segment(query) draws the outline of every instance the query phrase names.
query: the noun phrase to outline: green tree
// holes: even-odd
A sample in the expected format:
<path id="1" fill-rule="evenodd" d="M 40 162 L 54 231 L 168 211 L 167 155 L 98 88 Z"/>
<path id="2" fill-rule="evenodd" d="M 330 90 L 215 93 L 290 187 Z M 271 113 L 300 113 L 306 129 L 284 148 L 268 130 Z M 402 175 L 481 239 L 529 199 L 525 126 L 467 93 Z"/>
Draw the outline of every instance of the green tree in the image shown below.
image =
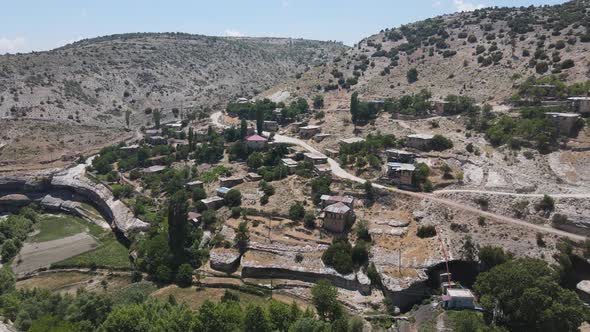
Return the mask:
<path id="1" fill-rule="evenodd" d="M 250 304 L 246 309 L 244 323 L 244 332 L 271 332 L 271 325 L 268 317 L 264 310 L 260 306 Z"/>
<path id="2" fill-rule="evenodd" d="M 298 221 L 302 219 L 305 215 L 305 210 L 303 206 L 300 202 L 295 202 L 297 203 L 292 204 L 290 208 L 289 209 L 289 217 L 291 220 Z"/>
<path id="3" fill-rule="evenodd" d="M 256 111 L 255 115 L 256 117 L 256 127 L 258 135 L 260 135 L 263 133 L 264 117 L 264 110 L 260 108 L 259 107 Z"/>
<path id="4" fill-rule="evenodd" d="M 316 285 L 314 285 L 311 291 L 312 295 L 312 301 L 320 318 L 326 321 L 334 321 L 343 315 L 343 310 L 337 298 L 338 291 L 328 280 L 323 279 L 318 281 Z"/>
<path id="5" fill-rule="evenodd" d="M 418 80 L 418 72 L 416 68 L 412 68 L 407 71 L 407 77 L 408 83 L 412 84 Z"/>
<path id="6" fill-rule="evenodd" d="M 226 194 L 224 198 L 224 204 L 228 206 L 229 207 L 233 207 L 240 206 L 242 197 L 241 192 L 237 189 L 230 189 Z"/>
<path id="7" fill-rule="evenodd" d="M 155 128 L 159 129 L 160 128 L 161 114 L 160 110 L 154 110 L 152 114 L 155 127 Z"/>
<path id="8" fill-rule="evenodd" d="M 555 203 L 554 199 L 550 196 L 545 194 L 540 202 L 536 205 L 536 209 L 548 213 L 552 212 L 555 208 Z"/>
<path id="9" fill-rule="evenodd" d="M 208 228 L 212 225 L 216 223 L 217 219 L 215 210 L 211 209 L 206 209 L 202 214 L 201 219 L 206 228 Z"/>
<path id="10" fill-rule="evenodd" d="M 488 270 L 498 265 L 502 264 L 511 259 L 512 259 L 513 254 L 504 252 L 502 247 L 493 246 L 484 246 L 480 248 L 478 254 L 479 260 L 482 264 L 486 270 Z"/>
<path id="11" fill-rule="evenodd" d="M 323 95 L 315 95 L 313 99 L 313 105 L 315 109 L 320 109 L 324 107 L 324 99 Z"/>
<path id="12" fill-rule="evenodd" d="M 187 222 L 188 207 L 186 195 L 184 191 L 179 191 L 169 199 L 168 210 L 168 243 L 171 251 L 175 258 L 175 263 L 178 264 L 184 260 L 184 249 L 186 240 L 187 230 L 186 228 Z"/>
<path id="13" fill-rule="evenodd" d="M 60 319 L 54 316 L 46 315 L 37 320 L 35 320 L 31 326 L 28 331 L 31 332 L 76 332 L 80 331 L 75 325 L 70 322 Z"/>
<path id="14" fill-rule="evenodd" d="M 368 180 L 364 182 L 363 186 L 365 191 L 365 195 L 368 200 L 371 201 L 374 199 L 374 190 L 373 185 L 371 181 Z"/>
<path id="15" fill-rule="evenodd" d="M 263 166 L 263 154 L 259 152 L 254 152 L 248 156 L 247 163 L 248 167 L 252 169 L 257 169 Z"/>
<path id="16" fill-rule="evenodd" d="M 244 220 L 239 224 L 235 239 L 236 246 L 239 250 L 241 253 L 245 252 L 248 246 L 249 240 L 249 231 L 247 221 Z"/>
<path id="17" fill-rule="evenodd" d="M 13 290 L 15 286 L 16 280 L 14 273 L 12 271 L 8 265 L 6 265 L 0 268 L 0 295 L 3 295 Z"/>
<path id="18" fill-rule="evenodd" d="M 242 139 L 246 137 L 247 135 L 247 128 L 248 130 L 247 121 L 244 119 L 242 119 L 240 123 L 240 138 Z"/>
<path id="19" fill-rule="evenodd" d="M 270 319 L 271 326 L 273 331 L 288 332 L 289 328 L 294 321 L 297 317 L 293 318 L 290 307 L 286 304 L 276 300 L 272 299 L 268 305 L 268 315 Z"/>
<path id="20" fill-rule="evenodd" d="M 192 194 L 192 198 L 193 202 L 196 202 L 201 200 L 207 197 L 207 195 L 204 189 L 205 188 L 197 187 L 193 190 Z"/>
<path id="21" fill-rule="evenodd" d="M 474 290 L 480 297 L 480 303 L 489 315 L 494 314 L 495 321 L 513 331 L 578 331 L 580 325 L 588 314 L 587 310 L 574 292 L 562 288 L 558 283 L 558 275 L 542 260 L 530 258 L 523 258 L 510 260 L 495 267 L 491 270 L 479 275 L 474 286 Z"/>
<path id="22" fill-rule="evenodd" d="M 2 244 L 1 251 L 1 259 L 2 263 L 7 263 L 15 257 L 19 250 L 19 248 L 18 241 L 14 239 L 8 239 Z"/>
<path id="23" fill-rule="evenodd" d="M 354 92 L 351 96 L 350 106 L 351 120 L 355 126 L 358 120 L 360 109 L 360 103 L 358 97 L 358 93 Z"/>
<path id="24" fill-rule="evenodd" d="M 190 264 L 184 264 L 180 265 L 176 274 L 176 283 L 182 287 L 187 287 L 191 285 L 192 284 L 193 268 Z"/>

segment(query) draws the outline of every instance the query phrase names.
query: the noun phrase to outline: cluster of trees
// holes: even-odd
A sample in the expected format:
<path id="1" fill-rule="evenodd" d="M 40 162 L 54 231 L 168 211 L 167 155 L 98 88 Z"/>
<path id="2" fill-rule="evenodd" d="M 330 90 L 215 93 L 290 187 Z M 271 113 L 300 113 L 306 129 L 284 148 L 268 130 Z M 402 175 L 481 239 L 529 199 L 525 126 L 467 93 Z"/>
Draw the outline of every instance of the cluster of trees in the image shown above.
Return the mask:
<path id="1" fill-rule="evenodd" d="M 312 199 L 314 204 L 318 205 L 321 201 L 321 196 L 331 194 L 330 186 L 332 182 L 331 177 L 323 175 L 313 179 L 310 183 L 311 189 Z"/>
<path id="2" fill-rule="evenodd" d="M 225 111 L 229 114 L 236 114 L 240 119 L 253 120 L 260 122 L 266 120 L 275 120 L 282 123 L 293 121 L 300 115 L 309 112 L 309 104 L 305 98 L 299 98 L 288 105 L 286 105 L 282 102 L 276 103 L 266 98 L 252 103 L 229 103 Z M 314 108 L 320 108 L 323 106 L 323 97 L 321 98 L 316 97 L 314 100 Z M 273 113 L 273 110 L 278 108 L 282 110 L 280 116 Z"/>
<path id="3" fill-rule="evenodd" d="M 517 92 L 512 97 L 512 101 L 517 101 L 527 100 L 536 103 L 540 103 L 541 100 L 548 97 L 557 98 L 562 100 L 570 96 L 584 96 L 590 94 L 590 81 L 578 82 L 568 85 L 558 77 L 554 75 L 549 75 L 541 77 L 536 77 L 532 76 L 527 78 L 519 87 Z M 543 87 L 550 85 L 555 87 L 549 88 Z"/>
<path id="4" fill-rule="evenodd" d="M 364 141 L 354 143 L 340 146 L 339 155 L 340 160 L 343 165 L 354 165 L 358 168 L 364 168 L 367 164 L 376 169 L 380 169 L 382 165 L 380 154 L 384 149 L 395 146 L 396 142 L 395 136 L 390 134 L 384 135 L 379 132 L 375 134 L 368 134 Z"/>
<path id="5" fill-rule="evenodd" d="M 379 110 L 376 104 L 370 102 L 366 102 L 362 101 L 358 98 L 358 93 L 354 92 L 351 96 L 350 109 L 351 116 L 351 120 L 355 126 L 356 125 L 366 122 L 377 117 Z"/>
<path id="6" fill-rule="evenodd" d="M 38 220 L 36 211 L 29 207 L 25 207 L 20 210 L 18 214 L 14 214 L 10 215 L 0 223 L 0 246 L 1 263 L 8 263 L 17 255 L 21 248 L 24 241 L 32 230 L 34 225 Z"/>
<path id="7" fill-rule="evenodd" d="M 219 302 L 215 303 L 207 299 L 197 311 L 193 311 L 184 304 L 178 304 L 175 298 L 171 296 L 167 301 L 149 297 L 150 287 L 132 287 L 138 283 L 112 294 L 91 292 L 80 290 L 75 295 L 55 293 L 40 289 L 28 290 L 15 290 L 15 277 L 8 267 L 3 267 L 0 271 L 0 312 L 4 318 L 12 321 L 19 330 L 37 332 L 58 331 L 62 332 L 117 331 L 141 332 L 150 331 L 167 331 L 174 332 L 199 331 L 212 332 L 235 331 L 254 331 L 259 332 L 286 331 L 339 331 L 362 332 L 363 322 L 358 318 L 349 316 L 337 300 L 337 290 L 323 279 L 312 288 L 312 299 L 317 312 L 309 308 L 303 312 L 294 302 L 290 305 L 272 299 L 263 305 L 242 302 L 238 294 L 227 290 Z"/>
<path id="8" fill-rule="evenodd" d="M 404 95 L 398 98 L 390 99 L 385 101 L 384 110 L 391 113 L 398 113 L 408 115 L 416 116 L 420 116 L 427 115 L 432 110 L 432 106 L 431 99 L 432 95 L 431 92 L 423 88 L 419 93 L 410 95 Z"/>
<path id="9" fill-rule="evenodd" d="M 368 266 L 369 258 L 369 243 L 362 240 L 357 241 L 354 247 L 350 244 L 347 238 L 341 238 L 339 239 L 335 239 L 333 243 L 326 249 L 322 255 L 322 260 L 325 265 L 332 267 L 338 272 L 345 275 L 349 274 L 362 267 L 366 268 Z"/>

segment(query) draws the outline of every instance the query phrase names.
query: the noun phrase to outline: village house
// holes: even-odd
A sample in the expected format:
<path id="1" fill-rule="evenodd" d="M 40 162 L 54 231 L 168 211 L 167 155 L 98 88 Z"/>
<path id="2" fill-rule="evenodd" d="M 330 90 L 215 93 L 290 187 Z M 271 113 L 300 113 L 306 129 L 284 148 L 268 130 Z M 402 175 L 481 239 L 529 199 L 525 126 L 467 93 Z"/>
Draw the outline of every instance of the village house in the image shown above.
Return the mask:
<path id="1" fill-rule="evenodd" d="M 354 201 L 354 197 L 350 196 L 327 195 L 326 195 L 321 195 L 320 200 L 323 207 L 327 207 L 328 206 L 339 202 L 344 204 L 351 208 L 353 207 Z"/>
<path id="2" fill-rule="evenodd" d="M 188 146 L 189 143 L 188 140 L 176 139 L 170 139 L 169 141 L 169 145 L 174 148 L 177 149 L 186 146 Z"/>
<path id="3" fill-rule="evenodd" d="M 192 224 L 196 226 L 200 222 L 201 214 L 200 214 L 196 212 L 188 212 L 187 217 L 187 221 L 191 222 Z"/>
<path id="4" fill-rule="evenodd" d="M 165 125 L 168 129 L 169 128 L 177 130 L 183 127 L 182 122 L 180 121 L 177 122 L 169 123 Z"/>
<path id="5" fill-rule="evenodd" d="M 449 103 L 445 101 L 434 101 L 434 112 L 435 114 L 440 116 L 444 114 L 445 112 L 445 106 Z"/>
<path id="6" fill-rule="evenodd" d="M 147 129 L 149 130 L 145 130 L 145 134 L 147 137 L 158 136 L 160 135 L 160 130 L 158 129 Z"/>
<path id="7" fill-rule="evenodd" d="M 225 200 L 221 197 L 217 196 L 214 196 L 200 200 L 208 209 L 216 209 L 222 206 L 224 201 Z"/>
<path id="8" fill-rule="evenodd" d="M 298 162 L 290 158 L 284 158 L 280 160 L 283 166 L 287 167 L 289 174 L 293 174 L 298 164 Z"/>
<path id="9" fill-rule="evenodd" d="M 390 181 L 397 185 L 413 186 L 413 174 L 415 170 L 415 166 L 413 164 L 409 164 L 394 162 L 388 162 L 386 166 L 387 166 L 387 176 Z"/>
<path id="10" fill-rule="evenodd" d="M 262 176 L 260 174 L 251 172 L 252 173 L 248 173 L 246 177 L 247 180 L 252 182 L 262 180 Z"/>
<path id="11" fill-rule="evenodd" d="M 351 137 L 353 138 L 341 139 L 339 142 L 340 146 L 348 146 L 352 145 L 356 143 L 360 143 L 365 141 L 365 139 L 360 137 Z"/>
<path id="12" fill-rule="evenodd" d="M 572 111 L 578 113 L 582 114 L 586 114 L 590 113 L 590 97 L 571 97 L 567 99 L 570 103 Z"/>
<path id="13" fill-rule="evenodd" d="M 319 176 L 325 175 L 329 175 L 331 172 L 331 168 L 329 164 L 316 164 L 318 165 L 314 165 L 314 173 Z"/>
<path id="14" fill-rule="evenodd" d="M 274 132 L 278 130 L 279 126 L 277 122 L 275 121 L 264 121 L 263 124 L 263 128 L 265 131 Z"/>
<path id="15" fill-rule="evenodd" d="M 334 158 L 338 157 L 339 153 L 339 151 L 334 149 L 327 148 L 323 150 L 328 157 Z"/>
<path id="16" fill-rule="evenodd" d="M 331 134 L 324 133 L 321 133 L 314 135 L 313 138 L 316 143 L 318 143 L 331 136 Z"/>
<path id="17" fill-rule="evenodd" d="M 221 187 L 216 190 L 216 192 L 217 196 L 221 197 L 225 197 L 226 195 L 231 189 L 226 187 Z"/>
<path id="18" fill-rule="evenodd" d="M 240 104 L 245 104 L 249 103 L 249 100 L 247 98 L 241 97 L 237 99 L 237 103 Z"/>
<path id="19" fill-rule="evenodd" d="M 412 134 L 406 136 L 406 146 L 416 149 L 421 150 L 429 150 L 430 148 L 431 142 L 434 136 L 430 134 Z"/>
<path id="20" fill-rule="evenodd" d="M 166 165 L 166 162 L 167 156 L 161 155 L 160 156 L 156 156 L 149 158 L 148 159 L 151 165 Z"/>
<path id="21" fill-rule="evenodd" d="M 321 126 L 313 125 L 309 125 L 307 126 L 299 127 L 299 136 L 302 138 L 310 138 L 317 134 L 321 132 Z"/>
<path id="22" fill-rule="evenodd" d="M 275 108 L 272 112 L 273 115 L 275 119 L 280 119 L 282 115 L 282 110 L 284 109 L 280 108 Z"/>
<path id="23" fill-rule="evenodd" d="M 144 168 L 142 171 L 143 174 L 146 175 L 156 174 L 161 172 L 166 169 L 166 166 L 149 166 L 151 167 Z"/>
<path id="24" fill-rule="evenodd" d="M 443 296 L 443 307 L 446 309 L 475 309 L 475 297 L 469 289 L 465 289 L 449 288 Z"/>
<path id="25" fill-rule="evenodd" d="M 267 145 L 268 143 L 268 139 L 262 136 L 255 134 L 250 136 L 246 137 L 246 144 L 249 148 L 253 149 L 258 150 L 264 149 Z"/>
<path id="26" fill-rule="evenodd" d="M 197 188 L 202 188 L 204 187 L 204 183 L 201 181 L 195 180 L 197 181 L 192 181 L 185 184 L 185 186 L 188 190 L 192 190 L 191 191 Z"/>
<path id="27" fill-rule="evenodd" d="M 154 145 L 166 145 L 168 142 L 166 138 L 162 136 L 149 136 L 147 140 L 149 144 Z"/>
<path id="28" fill-rule="evenodd" d="M 387 160 L 390 162 L 407 163 L 412 164 L 415 162 L 416 154 L 412 152 L 402 150 L 394 149 L 388 149 L 385 151 L 387 158 Z"/>
<path id="29" fill-rule="evenodd" d="M 323 209 L 321 216 L 323 219 L 323 227 L 328 230 L 337 233 L 342 233 L 354 220 L 354 214 L 353 209 L 341 202 L 336 203 L 328 206 Z"/>
<path id="30" fill-rule="evenodd" d="M 580 114 L 574 113 L 567 113 L 549 112 L 545 113 L 546 118 L 550 120 L 560 133 L 568 134 L 571 133 L 580 117 Z"/>
<path id="31" fill-rule="evenodd" d="M 132 155 L 138 151 L 140 146 L 137 144 L 132 144 L 134 145 L 125 146 L 120 148 L 121 153 L 125 155 L 126 156 Z"/>
<path id="32" fill-rule="evenodd" d="M 221 188 L 222 187 L 226 187 L 230 188 L 235 186 L 244 182 L 244 178 L 242 177 L 221 177 L 223 178 L 219 178 Z"/>
<path id="33" fill-rule="evenodd" d="M 328 158 L 324 155 L 319 153 L 304 153 L 304 160 L 310 162 L 315 165 L 328 163 L 327 162 Z"/>

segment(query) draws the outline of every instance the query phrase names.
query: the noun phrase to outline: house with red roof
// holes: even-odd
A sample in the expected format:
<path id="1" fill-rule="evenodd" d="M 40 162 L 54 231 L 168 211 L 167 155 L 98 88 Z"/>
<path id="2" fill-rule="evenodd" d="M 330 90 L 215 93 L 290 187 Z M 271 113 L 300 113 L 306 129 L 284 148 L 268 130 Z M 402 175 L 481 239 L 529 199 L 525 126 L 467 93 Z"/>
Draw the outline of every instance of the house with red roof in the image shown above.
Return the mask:
<path id="1" fill-rule="evenodd" d="M 258 150 L 266 148 L 266 147 L 268 143 L 268 139 L 260 135 L 255 134 L 245 138 L 246 142 L 246 144 L 248 147 L 253 149 Z"/>

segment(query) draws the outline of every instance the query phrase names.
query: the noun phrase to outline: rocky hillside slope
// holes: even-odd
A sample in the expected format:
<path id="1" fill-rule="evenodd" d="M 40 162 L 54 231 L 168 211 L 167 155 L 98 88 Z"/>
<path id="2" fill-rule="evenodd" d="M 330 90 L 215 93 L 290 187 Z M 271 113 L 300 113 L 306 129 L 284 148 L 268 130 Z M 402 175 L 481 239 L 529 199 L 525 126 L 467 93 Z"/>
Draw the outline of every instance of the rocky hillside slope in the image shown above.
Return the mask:
<path id="1" fill-rule="evenodd" d="M 382 31 L 359 42 L 355 47 L 325 66 L 309 71 L 301 77 L 269 91 L 269 95 L 279 90 L 291 91 L 291 95 L 311 95 L 324 91 L 350 89 L 359 92 L 364 98 L 386 98 L 416 92 L 424 88 L 431 90 L 435 98 L 441 99 L 450 94 L 461 94 L 473 97 L 480 101 L 493 101 L 500 102 L 511 95 L 514 87 L 531 75 L 543 75 L 554 74 L 569 82 L 590 80 L 590 0 L 578 0 L 555 6 L 510 8 L 491 8 L 442 16 Z M 407 78 L 410 69 L 417 69 L 417 80 Z"/>
<path id="2" fill-rule="evenodd" d="M 343 44 L 295 39 L 265 38 L 228 38 L 181 34 L 164 34 L 142 33 L 109 36 L 85 40 L 48 52 L 0 56 L 0 117 L 39 119 L 102 127 L 125 127 L 128 116 L 131 128 L 145 125 L 152 120 L 151 109 L 162 109 L 163 121 L 196 110 L 206 109 L 240 96 L 252 96 L 278 82 L 294 76 L 314 66 L 333 59 L 347 48 Z"/>

